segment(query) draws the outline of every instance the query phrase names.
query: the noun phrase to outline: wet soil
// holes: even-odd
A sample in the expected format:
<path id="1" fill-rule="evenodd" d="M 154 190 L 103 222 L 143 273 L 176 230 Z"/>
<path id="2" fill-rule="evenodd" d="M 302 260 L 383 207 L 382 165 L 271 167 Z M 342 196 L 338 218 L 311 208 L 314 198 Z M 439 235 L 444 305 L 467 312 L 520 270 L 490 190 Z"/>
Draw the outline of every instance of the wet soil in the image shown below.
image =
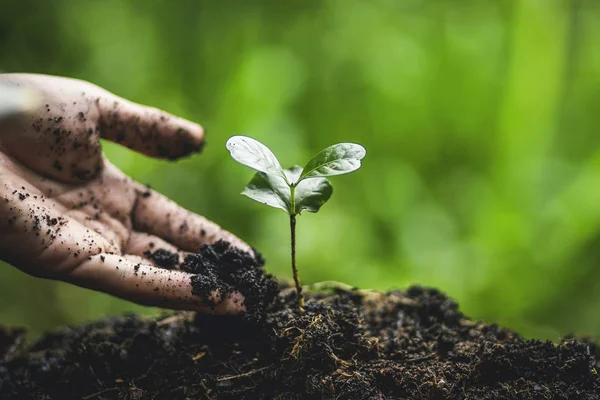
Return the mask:
<path id="1" fill-rule="evenodd" d="M 24 353 L 14 352 L 15 337 L 21 337 L 21 331 L 3 329 L 0 337 L 0 399 L 291 399 L 314 398 L 339 399 L 600 399 L 600 352 L 594 343 L 567 338 L 559 344 L 524 339 L 514 332 L 497 326 L 471 321 L 460 312 L 456 303 L 435 289 L 412 287 L 407 290 L 386 293 L 330 288 L 326 291 L 307 290 L 306 315 L 299 317 L 295 309 L 294 290 L 285 289 L 265 308 L 262 320 L 233 317 L 200 316 L 189 313 L 169 313 L 156 318 L 145 318 L 133 315 L 102 320 L 90 324 L 60 329 L 47 334 Z"/>

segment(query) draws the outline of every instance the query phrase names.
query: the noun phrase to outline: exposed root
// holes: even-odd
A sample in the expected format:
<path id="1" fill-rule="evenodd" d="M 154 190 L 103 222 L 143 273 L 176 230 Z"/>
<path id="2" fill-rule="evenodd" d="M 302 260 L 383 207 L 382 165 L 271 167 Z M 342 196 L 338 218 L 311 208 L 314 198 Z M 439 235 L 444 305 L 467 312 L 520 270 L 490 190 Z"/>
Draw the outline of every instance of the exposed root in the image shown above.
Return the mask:
<path id="1" fill-rule="evenodd" d="M 266 366 L 264 367 L 252 370 L 242 374 L 230 376 L 228 376 L 217 379 L 217 381 L 222 382 L 220 381 L 225 381 L 247 377 L 267 369 L 271 366 Z"/>
<path id="2" fill-rule="evenodd" d="M 334 354 L 336 353 L 330 352 L 329 355 L 335 362 L 339 364 L 344 368 L 348 368 L 354 364 L 348 361 L 341 359 Z"/>
<path id="3" fill-rule="evenodd" d="M 305 334 L 305 330 L 302 330 L 298 328 L 302 333 L 295 338 L 294 344 L 290 352 L 290 354 L 294 359 L 298 359 L 302 348 L 302 342 L 304 338 Z M 320 314 L 314 318 L 306 329 L 314 328 L 317 324 L 322 324 L 323 320 L 323 316 Z"/>
<path id="4" fill-rule="evenodd" d="M 323 316 L 324 315 L 320 314 L 315 316 L 306 328 L 304 329 L 294 326 L 286 328 L 279 333 L 279 337 L 283 337 L 288 335 L 292 330 L 296 330 L 301 333 L 294 339 L 294 343 L 289 353 L 294 359 L 299 359 L 300 353 L 302 349 L 302 343 L 304 340 L 306 332 L 307 331 L 313 328 L 317 328 L 323 324 Z"/>

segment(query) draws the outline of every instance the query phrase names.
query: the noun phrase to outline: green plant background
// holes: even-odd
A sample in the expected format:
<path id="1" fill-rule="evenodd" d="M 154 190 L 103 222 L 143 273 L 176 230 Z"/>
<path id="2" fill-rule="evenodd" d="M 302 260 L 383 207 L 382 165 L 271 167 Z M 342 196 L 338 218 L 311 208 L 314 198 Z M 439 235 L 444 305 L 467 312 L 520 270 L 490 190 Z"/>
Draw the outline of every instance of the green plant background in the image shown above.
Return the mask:
<path id="1" fill-rule="evenodd" d="M 323 147 L 339 141 L 358 141 L 369 150 L 361 171 L 334 179 L 334 196 L 318 215 L 302 215 L 298 221 L 298 263 L 303 281 L 338 280 L 365 288 L 390 289 L 417 283 L 437 287 L 454 297 L 471 317 L 507 325 L 526 335 L 553 339 L 571 332 L 600 338 L 600 45 L 600 8 L 596 1 L 522 0 L 505 1 L 357 0 L 287 1 L 107 0 L 3 0 L 0 13 L 0 69 L 46 73 L 87 79 L 131 100 L 155 106 L 204 124 L 209 135 L 205 154 L 176 163 L 151 160 L 106 142 L 107 156 L 128 174 L 168 195 L 186 207 L 217 221 L 261 250 L 268 260 L 268 269 L 280 278 L 290 278 L 287 216 L 237 195 L 253 174 L 230 159 L 224 145 L 229 135 L 246 134 L 264 142 L 288 164 L 302 163 Z M 0 322 L 28 326 L 34 335 L 49 327 L 130 311 L 155 312 L 108 297 L 59 283 L 31 278 L 6 265 L 0 266 Z"/>

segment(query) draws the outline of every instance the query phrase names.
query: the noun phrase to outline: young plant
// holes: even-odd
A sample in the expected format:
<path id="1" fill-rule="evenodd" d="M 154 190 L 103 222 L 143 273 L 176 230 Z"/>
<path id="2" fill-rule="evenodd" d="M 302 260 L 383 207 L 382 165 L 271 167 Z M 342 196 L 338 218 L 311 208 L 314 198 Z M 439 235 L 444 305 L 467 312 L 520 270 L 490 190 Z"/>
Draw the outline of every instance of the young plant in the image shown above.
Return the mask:
<path id="1" fill-rule="evenodd" d="M 299 314 L 304 314 L 304 301 L 296 264 L 296 216 L 305 210 L 314 213 L 318 212 L 322 205 L 331 197 L 333 189 L 331 183 L 324 177 L 344 174 L 357 170 L 361 165 L 361 160 L 366 156 L 366 150 L 360 145 L 352 143 L 341 143 L 330 146 L 320 152 L 307 163 L 304 168 L 296 165 L 288 169 L 283 169 L 275 155 L 266 146 L 252 138 L 244 136 L 234 136 L 227 141 L 226 146 L 234 160 L 257 171 L 242 193 L 244 195 L 263 204 L 284 210 L 289 216 L 291 235 L 291 258 L 293 275 L 297 293 Z"/>

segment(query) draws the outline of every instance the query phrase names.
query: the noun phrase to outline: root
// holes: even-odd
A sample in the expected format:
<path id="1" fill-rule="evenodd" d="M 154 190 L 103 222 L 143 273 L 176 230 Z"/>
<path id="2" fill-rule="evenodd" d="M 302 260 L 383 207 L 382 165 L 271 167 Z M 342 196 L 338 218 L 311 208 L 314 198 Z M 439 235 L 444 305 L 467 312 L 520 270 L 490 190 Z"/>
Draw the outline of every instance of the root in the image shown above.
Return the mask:
<path id="1" fill-rule="evenodd" d="M 288 328 L 281 332 L 283 336 L 292 329 L 298 329 L 301 333 L 295 338 L 293 347 L 290 351 L 290 355 L 295 359 L 299 359 L 300 353 L 302 349 L 302 344 L 307 329 L 314 327 L 320 324 L 322 324 L 323 320 L 323 315 L 320 314 L 313 318 L 313 319 L 305 330 L 295 327 Z"/>
<path id="2" fill-rule="evenodd" d="M 266 366 L 264 367 L 252 370 L 242 374 L 219 378 L 216 380 L 220 382 L 222 381 L 226 381 L 250 376 L 256 373 L 260 372 L 269 368 L 271 366 Z"/>
<path id="3" fill-rule="evenodd" d="M 353 365 L 351 362 L 343 360 L 338 357 L 332 352 L 330 352 L 329 355 L 334 361 L 342 366 L 342 368 L 347 368 Z"/>

